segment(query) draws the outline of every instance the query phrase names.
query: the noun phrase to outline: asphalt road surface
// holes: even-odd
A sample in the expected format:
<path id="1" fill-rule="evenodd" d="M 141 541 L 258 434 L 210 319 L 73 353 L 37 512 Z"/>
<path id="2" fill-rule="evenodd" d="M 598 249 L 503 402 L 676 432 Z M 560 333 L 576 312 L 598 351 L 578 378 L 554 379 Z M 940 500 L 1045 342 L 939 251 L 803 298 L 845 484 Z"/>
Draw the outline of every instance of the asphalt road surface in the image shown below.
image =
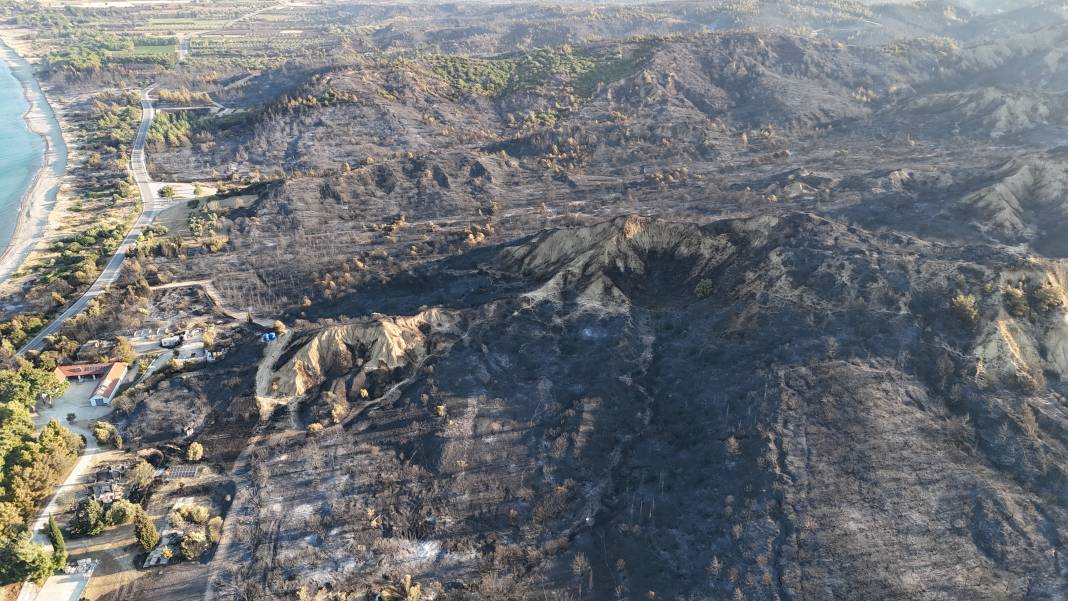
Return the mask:
<path id="1" fill-rule="evenodd" d="M 130 164 L 142 202 L 142 212 L 114 254 L 90 288 L 67 309 L 41 330 L 18 350 L 17 355 L 21 356 L 27 352 L 39 350 L 43 347 L 45 338 L 59 332 L 66 321 L 82 312 L 91 300 L 105 291 L 119 276 L 122 264 L 128 252 L 132 249 L 144 228 L 152 223 L 161 209 L 160 199 L 153 193 L 145 161 L 144 148 L 148 132 L 155 114 L 155 110 L 149 95 L 154 86 L 150 86 L 143 91 L 141 96 L 142 118 L 132 147 Z"/>

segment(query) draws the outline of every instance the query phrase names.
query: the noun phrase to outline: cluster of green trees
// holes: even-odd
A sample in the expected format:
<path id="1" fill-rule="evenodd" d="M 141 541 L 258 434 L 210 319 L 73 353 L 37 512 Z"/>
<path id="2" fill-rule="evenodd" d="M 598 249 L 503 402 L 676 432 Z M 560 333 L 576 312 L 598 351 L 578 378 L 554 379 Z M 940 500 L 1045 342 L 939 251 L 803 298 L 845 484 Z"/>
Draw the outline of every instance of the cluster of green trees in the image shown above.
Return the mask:
<path id="1" fill-rule="evenodd" d="M 59 279 L 66 280 L 71 286 L 91 283 L 98 273 L 98 264 L 115 253 L 125 234 L 125 227 L 119 224 L 108 226 L 98 226 L 86 232 L 57 241 L 52 246 L 52 250 L 59 255 L 48 262 L 46 271 L 40 275 L 37 286 L 45 286 Z"/>
<path id="2" fill-rule="evenodd" d="M 32 581 L 41 584 L 61 566 L 57 566 L 52 553 L 44 546 L 33 543 L 30 532 L 13 530 L 0 533 L 0 584 L 6 584 L 15 582 Z"/>
<path id="3" fill-rule="evenodd" d="M 140 110 L 132 106 L 121 107 L 114 105 L 108 105 L 101 103 L 97 110 L 99 116 L 96 122 L 96 135 L 93 141 L 97 144 L 101 144 L 115 148 L 131 144 L 135 136 L 140 120 Z"/>
<path id="4" fill-rule="evenodd" d="M 480 95 L 495 96 L 508 92 L 530 89 L 559 78 L 570 80 L 579 95 L 589 95 L 598 83 L 618 80 L 636 71 L 645 59 L 646 53 L 640 49 L 625 55 L 600 49 L 596 50 L 576 49 L 566 44 L 558 47 L 534 49 L 526 52 L 489 59 L 481 59 L 448 55 L 431 55 L 424 57 L 434 71 L 455 87 Z"/>
<path id="5" fill-rule="evenodd" d="M 109 54 L 107 63 L 112 64 L 155 64 L 167 66 L 174 66 L 177 62 L 177 55 L 171 47 L 162 52 L 152 47 L 146 48 L 136 48 L 128 52 Z"/>
<path id="6" fill-rule="evenodd" d="M 114 425 L 105 421 L 96 421 L 92 427 L 92 433 L 98 444 L 105 445 L 112 445 L 119 450 L 123 447 L 123 442 L 120 434 Z"/>
<path id="7" fill-rule="evenodd" d="M 51 254 L 32 266 L 36 274 L 28 298 L 36 302 L 39 315 L 24 320 L 0 324 L 0 358 L 6 357 L 45 323 L 46 318 L 59 310 L 73 294 L 93 281 L 104 261 L 112 255 L 124 237 L 132 221 L 132 217 L 123 217 L 109 212 L 120 200 L 137 196 L 137 190 L 125 168 L 131 143 L 140 119 L 137 94 L 115 92 L 96 95 L 93 100 L 93 110 L 79 115 L 79 125 L 87 131 L 85 148 L 89 153 L 89 163 L 96 165 L 85 180 L 94 184 L 94 188 L 83 192 L 85 205 L 75 205 L 92 211 L 98 216 L 93 225 L 52 243 Z M 77 338 L 88 322 L 97 322 L 109 312 L 99 302 L 88 311 L 93 314 L 69 322 L 63 337 L 56 338 L 48 350 L 38 358 L 38 365 L 52 365 L 78 348 Z M 125 295 L 126 289 L 120 289 L 113 296 Z M 129 306 L 119 307 L 125 311 Z"/>
<path id="8" fill-rule="evenodd" d="M 102 504 L 94 497 L 90 496 L 79 502 L 70 524 L 70 532 L 74 537 L 96 536 L 104 531 L 107 525 L 105 521 L 105 510 Z"/>
<path id="9" fill-rule="evenodd" d="M 57 549 L 55 556 L 44 547 L 34 544 L 26 528 L 34 511 L 59 481 L 62 475 L 75 461 L 84 445 L 83 440 L 53 419 L 39 432 L 35 431 L 31 411 L 41 395 L 58 396 L 66 390 L 67 382 L 57 378 L 49 371 L 36 368 L 23 362 L 15 369 L 0 371 L 0 583 L 27 579 L 41 581 L 53 572 L 59 559 L 66 560 L 65 551 Z"/>
<path id="10" fill-rule="evenodd" d="M 139 327 L 143 322 L 144 313 L 140 310 L 147 306 L 147 299 L 151 294 L 151 287 L 141 273 L 143 269 L 137 257 L 128 257 L 124 265 L 124 273 L 116 284 L 103 294 L 90 301 L 85 311 L 67 321 L 60 336 L 51 340 L 41 358 L 51 355 L 54 350 L 61 355 L 70 356 L 72 351 L 77 351 L 78 342 L 107 337 L 117 329 L 127 329 Z"/>
<path id="11" fill-rule="evenodd" d="M 160 89 L 157 93 L 158 99 L 163 102 L 167 102 L 184 105 L 197 104 L 210 104 L 211 100 L 209 95 L 205 92 L 199 91 L 192 91 L 184 87 L 176 89 Z"/>
<path id="12" fill-rule="evenodd" d="M 92 496 L 81 501 L 70 524 L 70 533 L 77 537 L 98 535 L 108 528 L 132 523 L 134 538 L 146 552 L 152 549 L 160 542 L 160 535 L 151 518 L 141 506 L 128 500 L 122 499 L 112 502 L 107 508 Z M 57 559 L 59 555 L 59 548 L 53 543 Z M 56 565 L 65 565 L 65 561 L 61 564 L 57 561 Z"/>
<path id="13" fill-rule="evenodd" d="M 435 72 L 446 80 L 450 85 L 479 95 L 494 96 L 501 94 L 509 88 L 517 67 L 515 60 L 501 59 L 480 59 L 448 55 L 431 55 L 426 58 Z"/>
<path id="14" fill-rule="evenodd" d="M 160 224 L 154 224 L 150 228 L 146 228 L 137 242 L 134 253 L 138 261 L 148 263 L 151 256 L 168 256 L 172 257 L 177 255 L 182 243 L 182 238 L 178 236 L 168 236 L 169 228 Z"/>
<path id="15" fill-rule="evenodd" d="M 191 233 L 198 238 L 204 235 L 213 233 L 218 224 L 218 214 L 210 210 L 205 206 L 201 205 L 189 213 L 187 217 L 187 222 Z"/>
<path id="16" fill-rule="evenodd" d="M 197 111 L 183 111 L 171 113 L 158 113 L 151 126 L 146 141 L 156 147 L 177 147 L 190 145 L 194 135 L 208 127 L 211 121 L 211 116 Z"/>
<path id="17" fill-rule="evenodd" d="M 207 507 L 195 504 L 186 504 L 174 508 L 167 517 L 173 527 L 183 530 L 178 549 L 186 560 L 197 560 L 213 545 L 218 543 L 221 538 L 223 521 L 220 516 L 211 516 L 210 511 Z"/>
<path id="18" fill-rule="evenodd" d="M 119 499 L 106 506 L 94 497 L 90 496 L 80 501 L 69 526 L 70 533 L 76 537 L 86 537 L 99 535 L 108 528 L 131 523 L 142 510 L 140 506 L 126 499 Z"/>
<path id="19" fill-rule="evenodd" d="M 310 108 L 322 108 L 359 102 L 361 96 L 354 92 L 343 90 L 328 90 L 323 94 L 308 94 L 292 97 L 284 97 L 279 100 L 278 105 L 285 110 L 292 112 Z"/>
<path id="20" fill-rule="evenodd" d="M 129 151 L 140 123 L 141 112 L 139 95 L 135 92 L 110 92 L 96 95 L 93 100 L 91 111 L 87 113 L 79 124 L 86 132 L 86 148 L 100 157 L 92 168 L 94 176 L 108 175 L 110 179 L 124 179 L 129 176 L 126 172 Z M 96 194 L 103 196 L 113 193 L 112 186 L 98 187 Z M 136 194 L 136 189 L 131 187 L 129 195 L 120 190 L 120 196 L 130 197 Z M 104 171 L 102 165 L 111 168 Z M 92 162 L 93 155 L 89 155 Z"/>
<path id="21" fill-rule="evenodd" d="M 50 52 L 44 57 L 43 64 L 46 71 L 53 71 L 68 70 L 74 72 L 90 72 L 99 70 L 103 64 L 103 55 L 98 51 L 83 47 L 76 47 L 68 49 Z"/>
<path id="22" fill-rule="evenodd" d="M 51 73 L 63 71 L 76 74 L 96 72 L 110 62 L 140 62 L 168 64 L 174 61 L 174 56 L 159 52 L 158 47 L 173 47 L 177 41 L 172 37 L 138 36 L 122 36 L 101 32 L 98 28 L 84 27 L 66 27 L 57 31 L 57 38 L 63 43 L 60 49 L 54 50 L 45 55 L 42 65 L 45 72 Z"/>
<path id="23" fill-rule="evenodd" d="M 0 359 L 7 359 L 13 356 L 17 349 L 41 328 L 45 325 L 45 321 L 40 315 L 28 314 L 20 314 L 8 321 L 0 323 Z"/>
<path id="24" fill-rule="evenodd" d="M 0 463 L 0 525 L 20 524 L 28 517 L 39 502 L 49 494 L 61 475 L 76 459 L 84 445 L 81 438 L 53 420 L 39 432 L 35 432 L 31 412 L 39 395 L 58 396 L 64 392 L 68 384 L 50 372 L 24 363 L 18 369 L 0 371 Z"/>
<path id="25" fill-rule="evenodd" d="M 97 71 L 101 68 L 105 60 L 107 51 L 118 51 L 131 49 L 135 46 L 132 40 L 101 32 L 78 29 L 65 32 L 64 37 L 68 38 L 68 43 L 60 50 L 50 52 L 43 58 L 43 66 L 46 71 L 56 71 L 65 70 L 77 73 Z"/>
<path id="26" fill-rule="evenodd" d="M 93 280 L 103 259 L 111 256 L 120 243 L 132 220 L 130 216 L 121 221 L 118 215 L 109 214 L 107 210 L 118 205 L 117 199 L 134 197 L 137 191 L 125 169 L 130 145 L 140 119 L 136 94 L 106 93 L 95 96 L 92 111 L 78 114 L 79 126 L 87 132 L 85 150 L 89 153 L 86 165 L 91 167 L 93 174 L 83 179 L 94 184 L 93 189 L 79 191 L 85 197 L 73 210 L 92 210 L 98 218 L 82 232 L 72 234 L 52 243 L 49 254 L 29 267 L 36 274 L 27 298 L 35 303 L 38 314 L 0 324 L 0 358 L 5 358 L 41 327 L 47 318 L 64 305 L 73 293 Z"/>
<path id="27" fill-rule="evenodd" d="M 38 5 L 31 7 L 25 5 L 17 7 L 19 10 L 13 10 L 14 22 L 19 25 L 28 26 L 37 29 L 50 29 L 57 30 L 69 27 L 71 24 L 71 20 L 70 16 L 59 11 L 55 10 L 51 10 Z M 11 7 L 12 9 L 16 8 L 13 3 Z"/>
<path id="28" fill-rule="evenodd" d="M 95 247 L 99 245 L 103 245 L 110 248 L 112 253 L 115 247 L 121 240 L 124 234 L 122 226 L 96 226 L 90 230 L 64 239 L 57 243 L 58 249 L 65 252 L 70 251 L 77 251 L 83 248 Z"/>

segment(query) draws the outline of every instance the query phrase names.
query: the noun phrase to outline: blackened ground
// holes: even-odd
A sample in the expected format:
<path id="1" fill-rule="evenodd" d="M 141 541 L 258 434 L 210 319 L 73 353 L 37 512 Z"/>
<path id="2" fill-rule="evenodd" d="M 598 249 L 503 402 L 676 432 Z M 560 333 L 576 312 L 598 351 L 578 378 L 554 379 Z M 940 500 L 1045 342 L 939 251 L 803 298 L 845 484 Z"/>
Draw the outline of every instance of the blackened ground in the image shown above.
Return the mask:
<path id="1" fill-rule="evenodd" d="M 1065 473 L 1068 421 L 1055 376 L 1030 389 L 976 373 L 975 356 L 988 328 L 1016 328 L 1015 346 L 1035 345 L 1064 308 L 1018 321 L 1007 314 L 997 287 L 1011 273 L 1041 277 L 1041 267 L 990 249 L 977 265 L 965 249 L 943 247 L 896 234 L 874 233 L 808 214 L 719 221 L 704 227 L 640 218 L 622 218 L 587 228 L 544 232 L 517 243 L 430 265 L 421 274 L 359 289 L 336 306 L 416 308 L 420 285 L 469 277 L 488 293 L 451 306 L 464 312 L 464 331 L 447 347 L 430 349 L 420 368 L 380 373 L 370 400 L 353 400 L 348 417 L 312 436 L 283 427 L 265 440 L 251 501 L 240 510 L 252 532 L 239 546 L 248 565 L 217 577 L 256 598 L 286 598 L 301 588 L 376 592 L 405 573 L 446 599 L 539 599 L 549 592 L 605 598 L 646 596 L 769 599 L 1055 599 L 1066 583 L 1058 558 L 1068 526 L 1068 499 L 1056 488 Z M 958 293 L 977 296 L 974 322 L 951 305 Z M 306 403 L 339 398 L 327 381 Z M 1050 354 L 1028 369 L 1057 370 Z"/>

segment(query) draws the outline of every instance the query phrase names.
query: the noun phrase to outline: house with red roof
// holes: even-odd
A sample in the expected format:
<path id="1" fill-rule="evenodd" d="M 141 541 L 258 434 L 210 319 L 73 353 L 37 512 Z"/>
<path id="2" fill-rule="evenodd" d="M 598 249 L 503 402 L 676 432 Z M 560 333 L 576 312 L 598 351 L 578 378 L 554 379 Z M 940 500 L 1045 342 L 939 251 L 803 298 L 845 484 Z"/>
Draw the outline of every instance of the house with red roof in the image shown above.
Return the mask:
<path id="1" fill-rule="evenodd" d="M 117 391 L 127 374 L 128 368 L 126 364 L 121 362 L 111 363 L 80 364 L 59 366 L 55 370 L 55 375 L 59 378 L 80 382 L 88 379 L 100 380 L 89 399 L 90 405 L 99 406 L 110 405 Z"/>

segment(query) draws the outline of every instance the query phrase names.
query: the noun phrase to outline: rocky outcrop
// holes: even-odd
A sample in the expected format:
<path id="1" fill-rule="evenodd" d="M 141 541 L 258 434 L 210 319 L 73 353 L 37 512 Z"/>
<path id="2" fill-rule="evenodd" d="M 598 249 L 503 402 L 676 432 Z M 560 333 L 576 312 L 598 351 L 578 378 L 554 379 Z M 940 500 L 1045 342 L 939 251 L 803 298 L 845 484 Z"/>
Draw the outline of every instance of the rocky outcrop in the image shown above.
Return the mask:
<path id="1" fill-rule="evenodd" d="M 1009 161 L 994 173 L 995 182 L 962 198 L 962 204 L 973 211 L 978 218 L 977 222 L 981 228 L 1004 236 L 1017 237 L 1027 234 L 1034 235 L 1044 228 L 1068 224 L 1068 173 L 1061 162 L 1039 157 Z"/>
<path id="2" fill-rule="evenodd" d="M 402 317 L 377 316 L 365 321 L 328 327 L 292 341 L 280 362 L 271 371 L 269 396 L 284 400 L 303 395 L 313 390 L 332 376 L 357 372 L 390 371 L 419 361 L 431 351 L 431 339 L 434 334 L 455 333 L 461 318 L 455 314 L 437 309 L 431 309 L 412 316 Z"/>

